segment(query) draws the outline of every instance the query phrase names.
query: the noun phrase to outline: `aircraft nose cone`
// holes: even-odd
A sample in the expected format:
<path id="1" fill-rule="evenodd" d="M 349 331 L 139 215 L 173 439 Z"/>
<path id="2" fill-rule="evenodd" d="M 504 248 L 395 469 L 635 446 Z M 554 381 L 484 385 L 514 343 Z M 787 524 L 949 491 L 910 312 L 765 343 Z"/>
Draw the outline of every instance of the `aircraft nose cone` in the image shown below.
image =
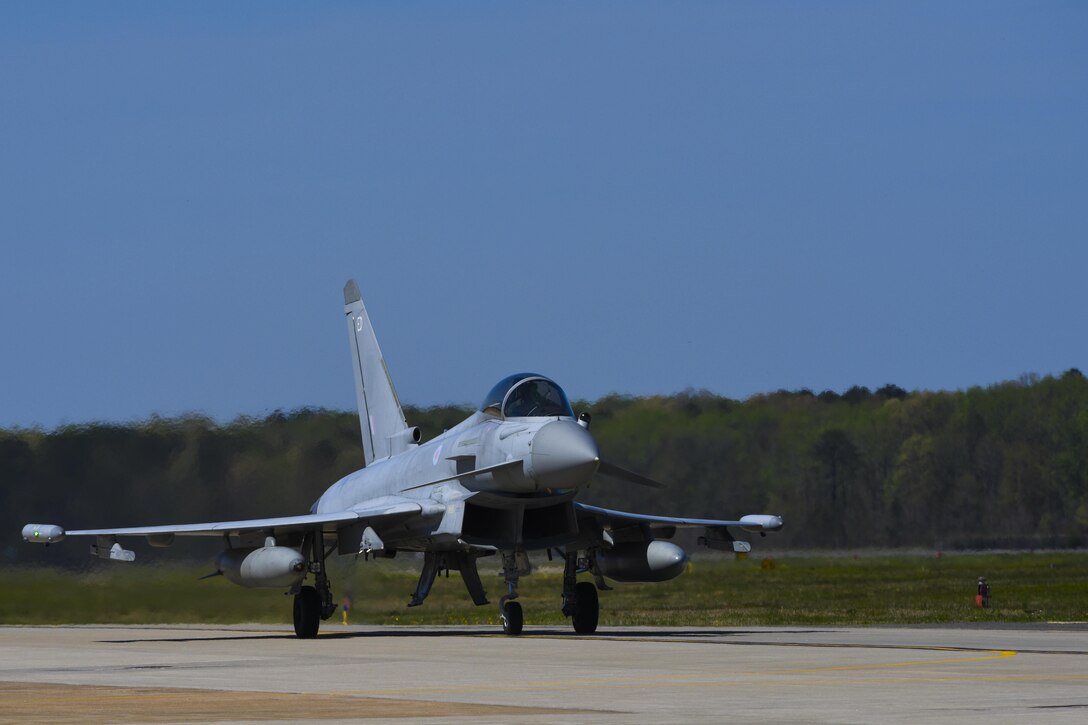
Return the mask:
<path id="1" fill-rule="evenodd" d="M 574 488 L 586 483 L 596 471 L 600 461 L 598 447 L 592 435 L 584 428 L 571 421 L 552 421 L 540 428 L 533 437 L 531 448 L 532 477 L 540 486 L 550 488 Z"/>

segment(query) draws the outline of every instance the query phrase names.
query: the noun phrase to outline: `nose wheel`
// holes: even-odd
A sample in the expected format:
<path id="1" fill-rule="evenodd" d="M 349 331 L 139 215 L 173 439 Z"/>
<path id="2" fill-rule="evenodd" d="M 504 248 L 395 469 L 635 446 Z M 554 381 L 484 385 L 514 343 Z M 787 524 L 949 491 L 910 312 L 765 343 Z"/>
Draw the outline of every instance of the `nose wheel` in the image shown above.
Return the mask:
<path id="1" fill-rule="evenodd" d="M 510 601 L 505 603 L 501 610 L 500 615 L 504 634 L 515 636 L 521 634 L 523 627 L 523 611 L 520 603 L 515 601 Z"/>

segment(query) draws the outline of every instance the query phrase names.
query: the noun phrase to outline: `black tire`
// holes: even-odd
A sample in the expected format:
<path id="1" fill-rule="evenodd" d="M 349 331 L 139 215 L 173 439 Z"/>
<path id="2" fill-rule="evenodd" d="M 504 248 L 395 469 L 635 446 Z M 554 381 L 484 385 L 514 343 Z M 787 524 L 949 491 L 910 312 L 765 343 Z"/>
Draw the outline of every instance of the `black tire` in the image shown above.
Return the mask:
<path id="1" fill-rule="evenodd" d="M 503 630 L 505 634 L 513 636 L 518 635 L 522 632 L 523 626 L 523 614 L 521 605 L 517 602 L 508 602 L 505 606 L 502 616 Z"/>
<path id="2" fill-rule="evenodd" d="M 576 605 L 572 621 L 574 629 L 578 634 L 590 634 L 596 631 L 599 619 L 599 601 L 596 586 L 590 582 L 579 582 L 576 586 Z"/>
<path id="3" fill-rule="evenodd" d="M 316 638 L 320 623 L 320 598 L 315 588 L 311 586 L 304 586 L 294 598 L 294 610 L 293 615 L 295 632 L 298 637 L 304 639 Z"/>

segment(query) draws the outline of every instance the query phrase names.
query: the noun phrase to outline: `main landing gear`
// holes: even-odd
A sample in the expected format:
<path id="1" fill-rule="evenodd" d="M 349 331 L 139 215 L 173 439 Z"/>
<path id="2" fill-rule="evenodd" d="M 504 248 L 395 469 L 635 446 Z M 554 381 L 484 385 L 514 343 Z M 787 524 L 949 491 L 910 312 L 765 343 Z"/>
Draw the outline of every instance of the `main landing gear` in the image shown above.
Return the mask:
<path id="1" fill-rule="evenodd" d="M 335 611 L 337 606 L 333 601 L 331 589 L 325 570 L 324 562 L 329 553 L 324 550 L 321 531 L 306 534 L 301 550 L 305 556 L 309 549 L 310 571 L 315 575 L 315 586 L 300 586 L 294 596 L 293 615 L 294 630 L 298 638 L 311 639 L 317 636 L 321 620 L 328 619 Z"/>
<path id="2" fill-rule="evenodd" d="M 599 603 L 597 589 L 593 582 L 576 582 L 576 576 L 579 569 L 577 551 L 564 554 L 563 606 L 562 610 L 564 615 L 571 618 L 575 632 L 582 634 L 589 634 L 596 631 L 599 619 Z"/>

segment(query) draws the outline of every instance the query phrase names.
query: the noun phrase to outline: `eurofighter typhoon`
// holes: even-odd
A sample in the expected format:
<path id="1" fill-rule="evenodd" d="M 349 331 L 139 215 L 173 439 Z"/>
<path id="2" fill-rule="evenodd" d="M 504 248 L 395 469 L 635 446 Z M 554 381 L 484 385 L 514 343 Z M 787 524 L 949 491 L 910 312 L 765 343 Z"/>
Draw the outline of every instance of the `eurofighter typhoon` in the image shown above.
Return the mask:
<path id="1" fill-rule="evenodd" d="M 349 281 L 344 288 L 345 314 L 353 363 L 365 466 L 331 485 L 306 514 L 263 519 L 108 529 L 67 530 L 56 524 L 27 524 L 21 532 L 27 542 L 50 544 L 71 536 L 92 537 L 91 555 L 115 561 L 134 561 L 135 555 L 118 542 L 123 537 L 145 537 L 151 546 L 167 547 L 179 536 L 221 537 L 226 548 L 217 556 L 217 572 L 240 586 L 282 589 L 293 595 L 293 625 L 298 638 L 316 638 L 320 625 L 337 610 L 325 565 L 331 553 L 392 558 L 397 552 L 423 552 L 422 572 L 408 606 L 423 605 L 440 570 L 458 570 L 475 605 L 489 603 L 477 569 L 479 557 L 498 556 L 506 586 L 498 604 L 504 633 L 517 636 L 523 629 L 523 613 L 518 598 L 519 579 L 531 571 L 528 552 L 544 552 L 563 561 L 562 611 L 578 633 L 594 633 L 599 622 L 598 590 L 608 591 L 607 579 L 623 582 L 662 582 L 678 576 L 686 567 L 687 553 L 669 540 L 679 527 L 704 529 L 699 543 L 716 550 L 749 551 L 749 543 L 735 540 L 728 527 L 763 534 L 782 528 L 780 516 L 755 513 L 736 520 L 683 518 L 622 512 L 579 503 L 577 497 L 596 474 L 642 486 L 661 487 L 657 482 L 602 459 L 586 413 L 576 416 L 561 386 L 541 374 L 517 373 L 500 380 L 484 397 L 478 410 L 457 426 L 423 444 L 420 430 L 407 424 L 355 281 Z"/>

